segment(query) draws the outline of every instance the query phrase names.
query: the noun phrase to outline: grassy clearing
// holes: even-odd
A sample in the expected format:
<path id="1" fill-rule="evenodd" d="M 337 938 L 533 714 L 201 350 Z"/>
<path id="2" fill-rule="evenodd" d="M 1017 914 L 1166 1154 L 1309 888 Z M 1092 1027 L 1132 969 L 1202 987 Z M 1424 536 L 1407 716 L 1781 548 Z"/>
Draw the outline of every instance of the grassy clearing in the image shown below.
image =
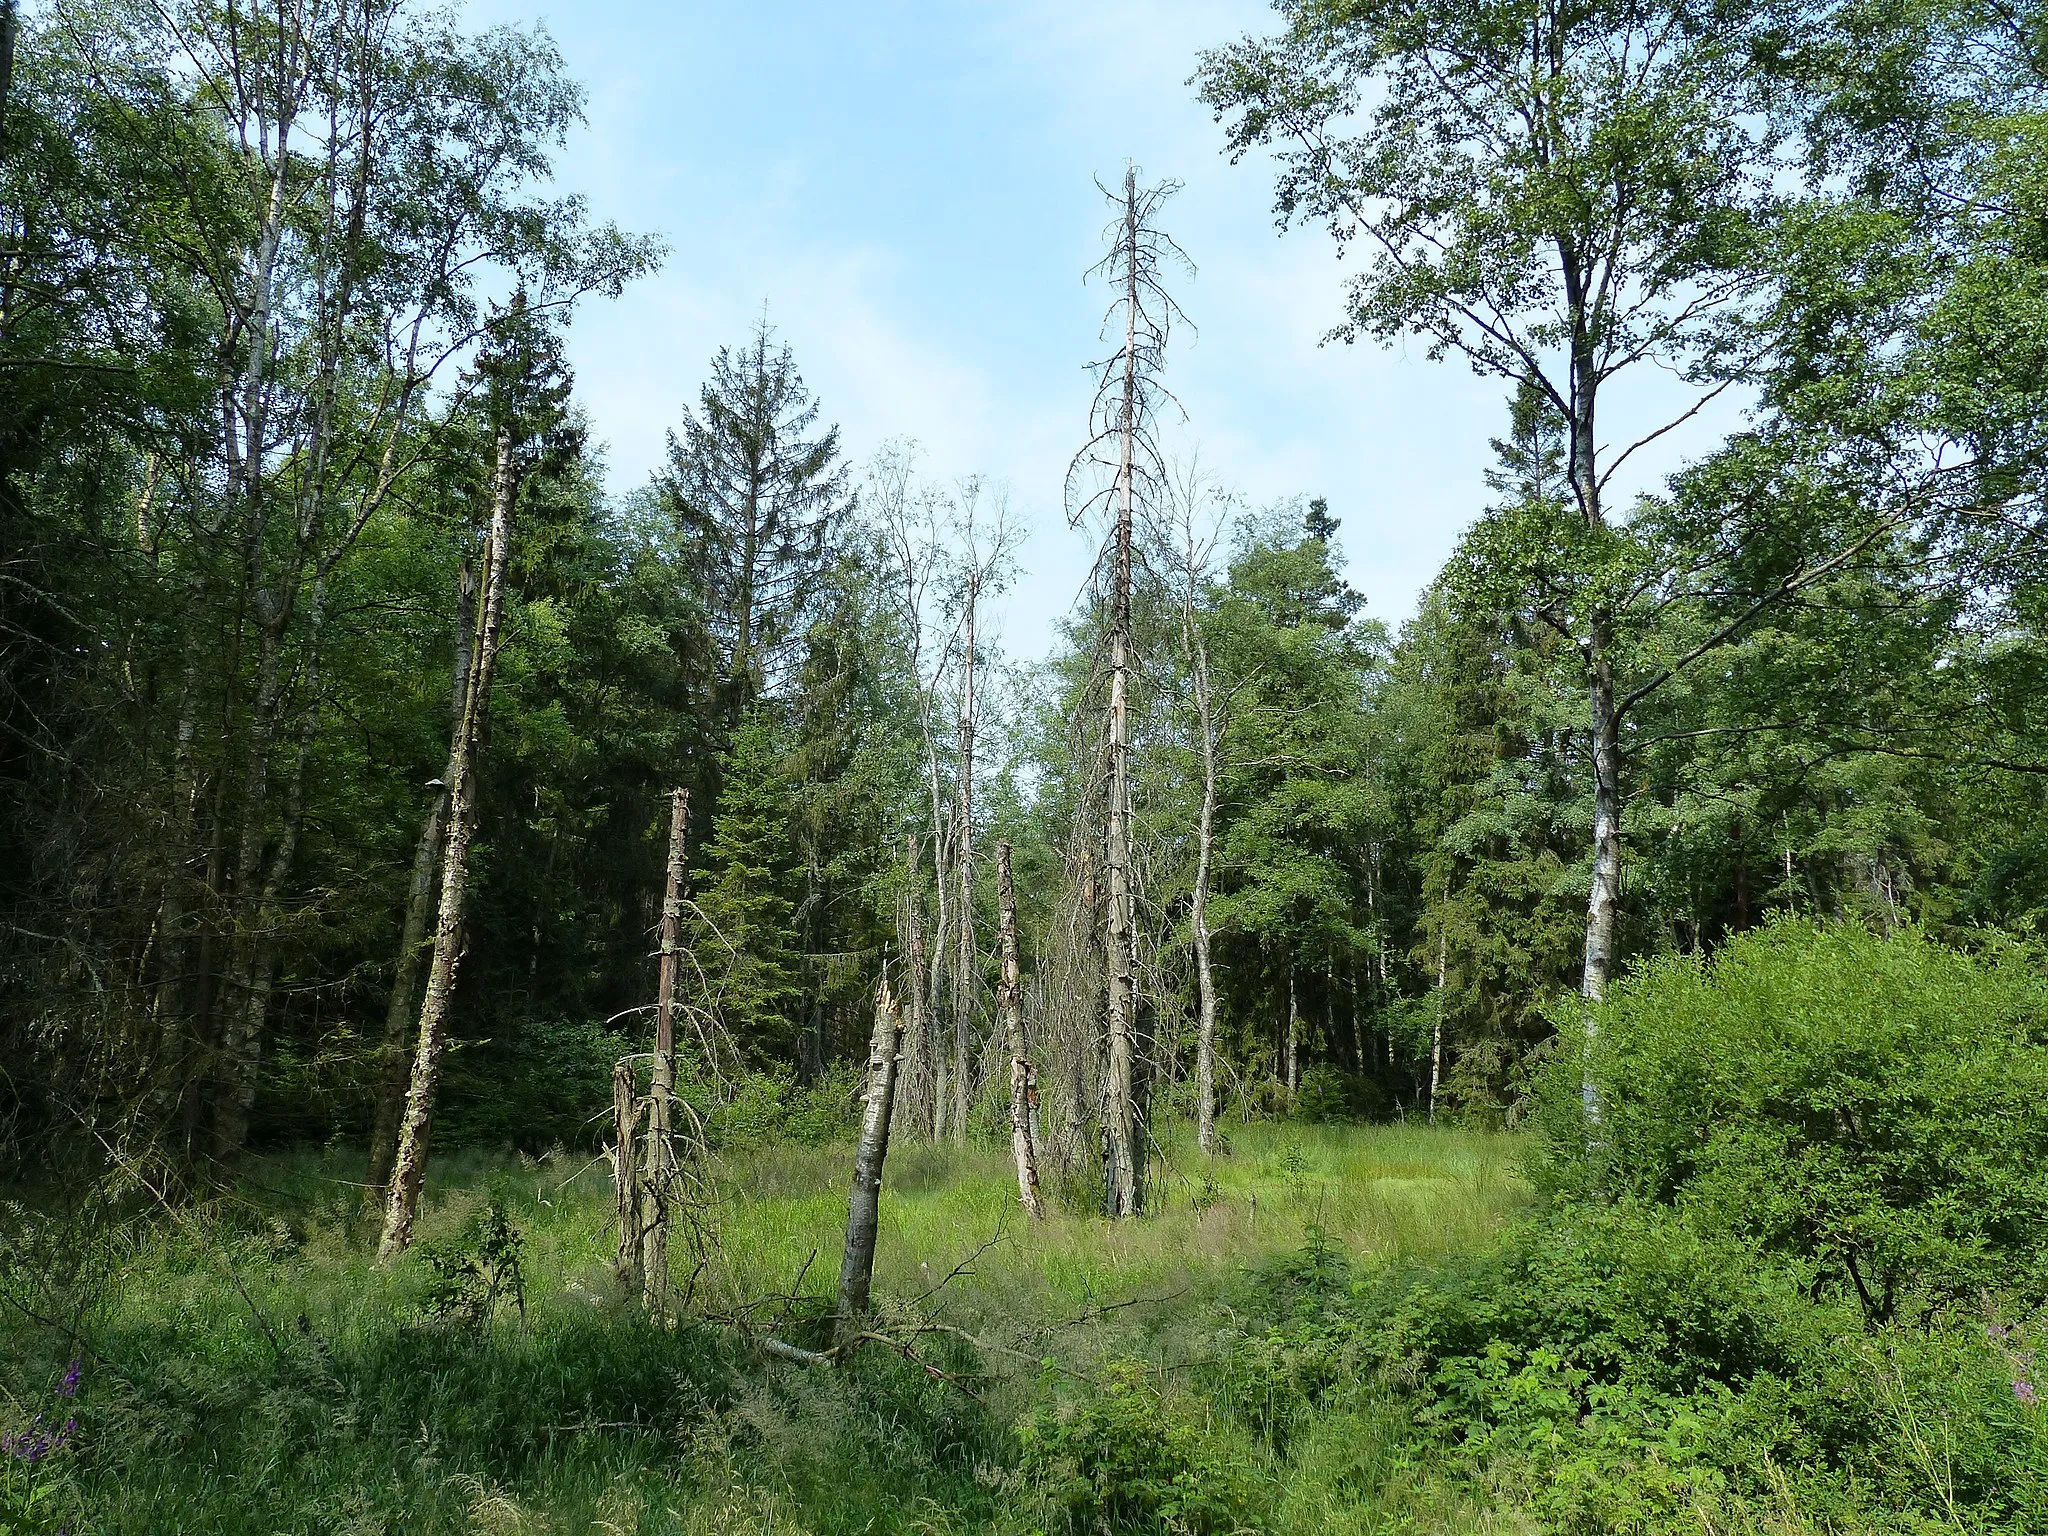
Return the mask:
<path id="1" fill-rule="evenodd" d="M 1506 1138 L 1421 1128 L 1251 1126 L 1212 1170 L 1173 1146 L 1160 1214 L 1117 1227 L 1081 1210 L 1077 1188 L 1040 1227 L 1022 1220 L 1003 1149 L 901 1147 L 892 1158 L 876 1287 L 894 1327 L 944 1324 L 964 1332 L 917 1335 L 925 1360 L 975 1387 L 972 1395 L 878 1349 L 840 1372 L 765 1362 L 728 1326 L 649 1327 L 609 1279 L 608 1185 L 600 1167 L 467 1156 L 445 1160 L 430 1194 L 420 1250 L 391 1273 L 378 1271 L 348 1159 L 280 1157 L 254 1169 L 238 1198 L 199 1218 L 120 1219 L 88 1210 L 61 1227 L 16 1216 L 8 1290 L 54 1324 L 75 1314 L 90 1347 L 75 1443 L 38 1472 L 73 1532 L 944 1531 L 1013 1525 L 1028 1502 L 1012 1426 L 1038 1403 L 1124 1357 L 1147 1360 L 1164 1381 L 1201 1360 L 1246 1273 L 1321 1234 L 1367 1266 L 1440 1255 L 1483 1241 L 1521 1199 Z M 847 1149 L 770 1146 L 729 1156 L 721 1166 L 717 1253 L 696 1288 L 699 1307 L 802 1335 L 835 1280 L 848 1165 Z M 1262 1463 L 1257 1475 L 1290 1484 L 1279 1517 L 1284 1529 L 1343 1529 L 1402 1481 L 1400 1468 L 1373 1466 L 1374 1427 L 1362 1421 L 1303 1438 L 1290 1468 Z M 476 1325 L 429 1319 L 435 1255 L 455 1253 L 469 1218 L 494 1198 L 522 1233 L 524 1304 Z M 9 1421 L 46 1411 L 70 1351 L 61 1331 L 15 1313 L 0 1332 Z M 1488 1529 L 1441 1510 L 1424 1529 Z M 1193 1397 L 1190 1409 L 1226 1438 L 1232 1429 Z"/>

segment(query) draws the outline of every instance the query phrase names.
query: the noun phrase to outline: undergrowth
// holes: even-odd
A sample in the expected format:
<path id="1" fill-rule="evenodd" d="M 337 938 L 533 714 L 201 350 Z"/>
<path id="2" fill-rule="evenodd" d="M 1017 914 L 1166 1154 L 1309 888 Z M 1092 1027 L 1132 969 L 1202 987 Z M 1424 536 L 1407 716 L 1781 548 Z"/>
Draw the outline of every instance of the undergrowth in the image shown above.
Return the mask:
<path id="1" fill-rule="evenodd" d="M 888 1167 L 873 1343 L 830 1369 L 783 1362 L 759 1348 L 764 1335 L 821 1346 L 845 1203 L 846 1148 L 731 1136 L 719 1158 L 709 1249 L 673 1256 L 690 1283 L 685 1321 L 657 1327 L 611 1277 L 603 1171 L 572 1158 L 450 1158 L 439 1168 L 414 1252 L 386 1272 L 348 1166 L 312 1155 L 259 1164 L 232 1198 L 176 1209 L 110 1186 L 91 1199 L 0 1213 L 0 1532 L 883 1532 L 1165 1536 L 1353 1532 L 1384 1536 L 2022 1536 L 2048 1528 L 2048 1417 L 2037 1356 L 2048 1299 L 2039 1235 L 2048 1216 L 2047 1007 L 2035 957 L 1785 925 L 1737 940 L 1717 961 L 1657 964 L 1619 986 L 1587 1036 L 1568 1015 L 1524 1142 L 1465 1130 L 1292 1123 L 1233 1125 L 1231 1153 L 1207 1164 L 1171 1140 L 1147 1219 L 1111 1225 L 1071 1200 L 1039 1224 L 1018 1217 L 1003 1148 L 899 1146 Z"/>

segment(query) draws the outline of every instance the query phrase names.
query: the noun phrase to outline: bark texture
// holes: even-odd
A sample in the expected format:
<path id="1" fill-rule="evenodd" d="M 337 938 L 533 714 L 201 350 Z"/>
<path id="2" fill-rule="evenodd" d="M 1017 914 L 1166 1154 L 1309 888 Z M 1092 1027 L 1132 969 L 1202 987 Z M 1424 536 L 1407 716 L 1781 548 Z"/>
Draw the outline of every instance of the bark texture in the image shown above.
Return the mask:
<path id="1" fill-rule="evenodd" d="M 1130 690 L 1132 667 L 1132 553 L 1138 419 L 1139 213 L 1135 171 L 1127 171 L 1123 236 L 1126 322 L 1119 415 L 1119 465 L 1115 489 L 1109 638 L 1110 666 L 1108 715 L 1109 799 L 1106 842 L 1108 999 L 1105 1104 L 1105 1208 L 1113 1219 L 1136 1215 L 1141 1199 L 1140 1141 L 1134 1090 L 1136 1018 L 1136 954 L 1131 882 Z"/>
<path id="2" fill-rule="evenodd" d="M 953 994 L 953 1036 L 951 1130 L 954 1142 L 965 1145 L 972 1089 L 972 988 L 976 957 L 973 917 L 973 759 L 975 740 L 975 682 L 976 608 L 980 575 L 976 571 L 968 576 L 963 623 L 962 694 L 958 725 L 958 756 L 959 768 L 956 848 L 956 901 Z"/>
<path id="3" fill-rule="evenodd" d="M 417 1018 L 419 972 L 434 906 L 435 875 L 438 871 L 449 806 L 449 784 L 455 768 L 445 765 L 434 800 L 417 840 L 381 1052 L 378 1093 L 372 1130 L 368 1189 L 372 1200 L 384 1199 L 395 1158 L 410 1066 L 408 1035 Z M 474 572 L 466 560 L 458 575 L 451 688 L 451 738 L 461 730 L 472 659 L 475 628 Z"/>
<path id="4" fill-rule="evenodd" d="M 849 1198 L 849 1213 L 838 1288 L 838 1316 L 843 1331 L 869 1310 L 875 1250 L 879 1231 L 879 1203 L 900 1054 L 902 1022 L 899 1007 L 885 976 L 877 986 L 875 1017 L 867 1075 L 866 1101 Z"/>
<path id="5" fill-rule="evenodd" d="M 629 1291 L 642 1289 L 638 1146 L 639 1105 L 632 1065 L 627 1059 L 616 1063 L 613 1078 L 614 1142 L 612 1152 L 617 1238 L 615 1270 L 622 1289 Z"/>
<path id="6" fill-rule="evenodd" d="M 420 1014 L 413 1064 L 380 1241 L 379 1262 L 391 1262 L 408 1247 L 419 1208 L 447 1020 L 461 960 L 469 849 L 474 834 L 476 770 L 502 627 L 513 512 L 518 487 L 510 433 L 501 429 L 496 444 L 496 468 L 483 597 L 469 684 L 449 768 L 450 815 L 431 965 Z"/>
<path id="7" fill-rule="evenodd" d="M 1002 841 L 997 846 L 1001 982 L 998 1005 L 1011 1061 L 1010 1108 L 1011 1141 L 1021 1203 L 1033 1219 L 1043 1219 L 1045 1211 L 1040 1191 L 1032 1118 L 1032 1102 L 1036 1093 L 1036 1071 L 1028 1049 L 1022 1010 L 1021 968 L 1010 842 Z"/>
<path id="8" fill-rule="evenodd" d="M 1441 1077 L 1447 969 L 1447 932 L 1440 926 L 1439 935 L 1439 949 L 1433 1014 L 1431 1060 L 1428 1099 L 1428 1120 L 1433 1124 L 1436 1119 L 1438 1095 Z"/>
<path id="9" fill-rule="evenodd" d="M 904 1000 L 907 1036 L 912 1055 L 912 1081 L 917 1102 L 910 1108 L 921 1117 L 921 1130 L 936 1143 L 942 1125 L 941 1090 L 938 1055 L 926 1002 L 926 958 L 922 924 L 922 894 L 919 879 L 919 839 L 915 833 L 905 833 L 906 893 L 899 917 L 899 939 L 905 964 L 906 990 Z"/>
<path id="10" fill-rule="evenodd" d="M 689 790 L 679 787 L 671 791 L 671 826 L 660 928 L 660 949 L 654 1058 L 643 1153 L 640 1196 L 641 1266 L 645 1301 L 650 1311 L 661 1315 L 667 1303 L 669 1221 L 678 1173 L 672 1122 L 675 1064 L 674 1010 L 680 960 L 680 932 L 689 802 Z"/>

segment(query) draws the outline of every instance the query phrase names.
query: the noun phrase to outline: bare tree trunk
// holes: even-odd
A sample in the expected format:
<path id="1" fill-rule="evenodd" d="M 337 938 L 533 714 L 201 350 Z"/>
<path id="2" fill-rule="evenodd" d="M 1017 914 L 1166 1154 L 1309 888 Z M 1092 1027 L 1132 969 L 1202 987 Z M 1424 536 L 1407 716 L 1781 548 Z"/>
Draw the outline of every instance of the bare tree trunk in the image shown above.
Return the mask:
<path id="1" fill-rule="evenodd" d="M 641 1187 L 642 1272 L 646 1304 L 651 1313 L 663 1314 L 667 1300 L 669 1212 L 677 1171 L 672 1139 L 672 1102 L 675 1073 L 674 1007 L 680 959 L 680 923 L 685 869 L 689 790 L 679 787 L 671 792 L 671 829 L 660 928 L 660 953 L 654 1054 Z"/>
<path id="2" fill-rule="evenodd" d="M 1431 1063 L 1428 1098 L 1428 1119 L 1431 1124 L 1435 1123 L 1442 1062 L 1443 1022 L 1446 1003 L 1445 989 L 1447 973 L 1447 928 L 1439 926 L 1439 950 L 1432 1035 Z"/>
<path id="3" fill-rule="evenodd" d="M 885 975 L 877 984 L 875 1020 L 867 1076 L 866 1102 L 849 1199 L 849 1214 L 838 1289 L 838 1316 L 842 1332 L 869 1310 L 875 1251 L 879 1227 L 879 1202 L 900 1053 L 901 1015 Z"/>
<path id="4" fill-rule="evenodd" d="M 422 826 L 416 846 L 382 1048 L 372 1137 L 368 1188 L 371 1199 L 383 1202 L 395 1157 L 410 1065 L 406 1036 L 417 1018 L 417 988 L 449 805 L 449 784 L 454 772 L 452 762 L 444 768 L 436 798 Z M 470 672 L 474 634 L 474 573 L 466 559 L 458 574 L 451 688 L 451 737 L 460 730 Z"/>
<path id="5" fill-rule="evenodd" d="M 638 1145 L 639 1107 L 633 1068 L 629 1059 L 616 1063 L 613 1078 L 613 1113 L 615 1137 L 612 1153 L 617 1234 L 615 1271 L 622 1289 L 630 1291 L 642 1288 Z"/>
<path id="6" fill-rule="evenodd" d="M 1295 966 L 1290 958 L 1288 969 L 1288 1009 L 1285 1045 L 1285 1087 L 1291 1104 L 1298 1096 L 1300 1084 L 1299 1057 L 1299 1014 L 1297 976 Z"/>
<path id="7" fill-rule="evenodd" d="M 956 895 L 952 1091 L 952 1140 L 965 1144 L 971 1098 L 972 1014 L 972 985 L 976 962 L 972 899 L 973 859 L 973 759 L 975 732 L 975 666 L 976 612 L 980 571 L 969 572 L 964 616 L 963 689 L 958 725 L 959 776 L 956 845 Z"/>
<path id="8" fill-rule="evenodd" d="M 1124 344 L 1118 481 L 1115 490 L 1115 517 L 1110 624 L 1109 797 L 1106 858 L 1108 879 L 1108 1060 L 1105 1099 L 1106 1206 L 1109 1216 L 1125 1219 L 1138 1213 L 1140 1194 L 1140 1145 L 1133 1088 L 1136 1025 L 1135 940 L 1131 884 L 1130 690 L 1133 514 L 1137 420 L 1137 329 L 1139 310 L 1139 213 L 1134 169 L 1127 171 L 1123 240 L 1127 243 Z"/>
<path id="9" fill-rule="evenodd" d="M 0 159 L 4 159 L 7 146 L 6 117 L 10 103 L 18 32 L 18 0 L 0 0 Z"/>
<path id="10" fill-rule="evenodd" d="M 222 1012 L 219 1055 L 214 1073 L 212 1151 L 217 1164 L 225 1169 L 240 1153 L 246 1128 L 236 1111 L 242 1077 L 251 1069 L 248 1007 L 253 986 L 255 934 L 261 920 L 259 874 L 268 822 L 269 783 L 283 688 L 284 614 L 266 611 L 259 621 L 260 649 L 256 695 L 252 704 L 242 783 L 241 823 L 232 867 L 229 908 L 233 921 L 227 989 L 219 1001 Z"/>
<path id="11" fill-rule="evenodd" d="M 476 770 L 483 725 L 487 715 L 502 623 L 513 511 L 519 485 L 509 430 L 500 428 L 496 446 L 496 470 L 483 603 L 463 717 L 451 755 L 450 814 L 441 891 L 431 963 L 379 1251 L 380 1262 L 392 1261 L 408 1247 L 419 1207 L 447 1019 L 461 959 L 469 848 L 474 832 Z"/>
<path id="12" fill-rule="evenodd" d="M 1190 905 L 1190 920 L 1198 1004 L 1196 1073 L 1198 1147 L 1207 1156 L 1216 1151 L 1215 1025 L 1216 1019 L 1208 909 L 1218 785 L 1220 734 L 1204 643 L 1196 610 L 1199 558 L 1195 541 L 1193 494 L 1186 505 L 1187 543 L 1184 568 L 1186 583 L 1183 595 L 1183 635 L 1194 688 L 1200 737 L 1203 789 L 1197 825 L 1197 860 Z"/>
<path id="13" fill-rule="evenodd" d="M 1603 997 L 1613 966 L 1620 872 L 1619 718 L 1616 710 L 1611 656 L 1606 645 L 1606 625 L 1595 623 L 1596 651 L 1592 671 L 1592 760 L 1594 775 L 1593 871 L 1586 930 L 1582 995 L 1596 1001 Z"/>
<path id="14" fill-rule="evenodd" d="M 899 914 L 899 944 L 903 955 L 907 985 L 905 996 L 907 1046 L 911 1057 L 909 1112 L 921 1118 L 920 1130 L 936 1144 L 939 1124 L 937 1056 L 925 1002 L 926 957 L 922 926 L 921 888 L 918 877 L 920 840 L 916 832 L 905 833 L 906 890 Z"/>
<path id="15" fill-rule="evenodd" d="M 1027 1045 L 1021 1002 L 1021 970 L 1010 842 L 1001 840 L 997 845 L 1000 936 L 1002 976 L 999 1007 L 1011 1060 L 1010 1116 L 1012 1145 L 1021 1201 L 1032 1218 L 1043 1219 L 1045 1212 L 1040 1192 L 1031 1115 L 1036 1089 L 1036 1072 Z"/>
<path id="16" fill-rule="evenodd" d="M 1199 1148 L 1207 1155 L 1216 1152 L 1216 1084 L 1215 1059 L 1216 1011 L 1207 916 L 1208 877 L 1211 853 L 1214 801 L 1213 771 L 1207 777 L 1199 831 L 1198 865 L 1191 916 L 1198 996 L 1197 1073 L 1197 1119 Z"/>

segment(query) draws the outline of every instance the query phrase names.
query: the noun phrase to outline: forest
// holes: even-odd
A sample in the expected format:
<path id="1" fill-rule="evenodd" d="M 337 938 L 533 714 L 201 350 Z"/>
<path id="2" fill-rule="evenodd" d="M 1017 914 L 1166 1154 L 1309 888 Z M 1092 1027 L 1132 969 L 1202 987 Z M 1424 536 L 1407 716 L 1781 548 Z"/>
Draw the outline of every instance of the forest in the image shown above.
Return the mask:
<path id="1" fill-rule="evenodd" d="M 608 223 L 560 172 L 590 100 L 544 24 L 484 25 L 426 0 L 0 0 L 0 1532 L 1372 1533 L 1376 1536 L 2025 1536 L 2048 1522 L 2048 939 L 2048 6 L 2014 0 L 1282 0 L 1257 34 L 1185 38 L 1186 93 L 1214 118 L 1211 148 L 1329 265 L 1328 345 L 1476 375 L 1497 402 L 1485 496 L 1405 622 L 1383 621 L 1353 585 L 1393 507 L 1345 506 L 1312 483 L 1262 501 L 1215 472 L 1174 386 L 1202 295 L 1170 172 L 1100 146 L 1098 266 L 1070 274 L 1105 318 L 1070 344 L 1093 389 L 1059 485 L 937 473 L 919 442 L 845 436 L 772 311 L 701 358 L 655 474 L 622 485 L 569 355 L 576 324 L 691 256 L 688 240 Z M 1015 655 L 1001 632 L 1034 524 L 1065 520 L 1094 562 L 1047 655 Z"/>

